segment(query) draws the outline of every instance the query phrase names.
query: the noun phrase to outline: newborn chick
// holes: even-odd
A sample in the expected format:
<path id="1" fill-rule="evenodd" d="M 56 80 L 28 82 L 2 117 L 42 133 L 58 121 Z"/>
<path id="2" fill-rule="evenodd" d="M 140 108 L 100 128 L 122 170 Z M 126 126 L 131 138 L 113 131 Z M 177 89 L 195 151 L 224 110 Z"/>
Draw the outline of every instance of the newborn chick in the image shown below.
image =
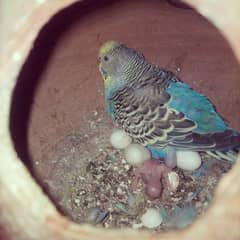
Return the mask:
<path id="1" fill-rule="evenodd" d="M 138 179 L 141 178 L 145 184 L 145 190 L 150 199 L 153 200 L 160 197 L 164 187 L 167 186 L 165 187 L 171 188 L 168 177 L 168 173 L 171 172 L 171 168 L 169 168 L 164 164 L 160 164 L 158 160 L 156 160 L 152 159 L 152 160 L 145 161 L 142 165 L 135 169 L 134 174 Z"/>

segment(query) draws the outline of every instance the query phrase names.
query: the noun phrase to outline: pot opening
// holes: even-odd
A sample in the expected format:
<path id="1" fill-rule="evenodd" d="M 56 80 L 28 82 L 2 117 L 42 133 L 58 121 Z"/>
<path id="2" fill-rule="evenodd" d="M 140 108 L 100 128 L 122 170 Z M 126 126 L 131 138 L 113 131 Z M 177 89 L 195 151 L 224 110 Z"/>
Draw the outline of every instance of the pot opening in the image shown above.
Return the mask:
<path id="1" fill-rule="evenodd" d="M 143 53 L 149 61 L 171 71 L 196 90 L 207 96 L 216 106 L 219 112 L 232 128 L 240 129 L 240 117 L 233 114 L 239 107 L 239 87 L 238 78 L 240 70 L 230 48 L 219 32 L 193 9 L 176 7 L 167 1 L 100 1 L 91 0 L 74 4 L 55 15 L 42 29 L 21 71 L 13 96 L 10 128 L 17 153 L 46 192 L 63 214 L 78 223 L 88 223 L 108 228 L 120 228 L 124 227 L 143 228 L 143 215 L 150 209 L 157 209 L 161 220 L 153 229 L 159 231 L 185 227 L 206 210 L 214 196 L 214 189 L 222 175 L 231 169 L 232 163 L 215 159 L 209 155 L 201 154 L 201 166 L 192 172 L 176 168 L 174 170 L 179 178 L 179 185 L 175 191 L 170 191 L 166 188 L 158 199 L 152 200 L 145 194 L 145 183 L 141 180 L 136 183 L 134 173 L 135 167 L 128 164 L 123 150 L 112 148 L 110 140 L 114 125 L 105 110 L 103 79 L 98 71 L 97 61 L 98 49 L 105 41 L 114 39 L 127 44 Z M 149 214 L 147 218 L 153 219 L 154 215 Z M 151 228 L 148 224 L 144 228 Z"/>

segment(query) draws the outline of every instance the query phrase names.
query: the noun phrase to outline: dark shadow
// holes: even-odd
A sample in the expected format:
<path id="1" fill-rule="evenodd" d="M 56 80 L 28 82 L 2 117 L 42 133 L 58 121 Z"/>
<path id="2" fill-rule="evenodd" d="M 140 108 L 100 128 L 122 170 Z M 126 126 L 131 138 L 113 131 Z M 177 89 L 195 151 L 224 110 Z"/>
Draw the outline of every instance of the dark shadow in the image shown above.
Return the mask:
<path id="1" fill-rule="evenodd" d="M 101 1 L 95 0 L 84 1 L 78 2 L 57 13 L 42 29 L 34 43 L 33 47 L 19 75 L 14 91 L 12 101 L 10 117 L 10 129 L 15 148 L 19 157 L 27 166 L 33 175 L 32 162 L 28 147 L 28 125 L 31 114 L 31 108 L 35 93 L 38 87 L 39 81 L 44 70 L 47 67 L 48 61 L 59 38 L 64 32 L 68 30 L 69 26 L 89 13 L 109 5 L 111 3 L 117 2 L 112 0 L 105 0 Z"/>
<path id="2" fill-rule="evenodd" d="M 189 9 L 193 10 L 193 8 L 192 8 L 187 4 L 184 3 L 180 0 L 167 0 L 168 3 L 173 6 L 179 8 L 185 9 Z"/>

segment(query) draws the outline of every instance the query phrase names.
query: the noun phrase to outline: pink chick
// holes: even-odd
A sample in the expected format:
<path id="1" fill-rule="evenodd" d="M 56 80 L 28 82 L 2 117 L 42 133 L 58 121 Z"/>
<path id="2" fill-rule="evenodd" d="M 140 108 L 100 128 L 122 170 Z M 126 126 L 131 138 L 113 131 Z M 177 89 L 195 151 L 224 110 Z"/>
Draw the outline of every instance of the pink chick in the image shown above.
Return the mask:
<path id="1" fill-rule="evenodd" d="M 145 189 L 146 193 L 149 197 L 149 198 L 153 200 L 160 197 L 164 186 L 162 185 L 168 185 L 168 179 L 167 175 L 171 170 L 171 168 L 168 168 L 165 164 L 161 164 L 156 160 L 152 159 L 152 160 L 145 161 L 142 165 L 135 169 L 135 176 L 142 179 L 145 184 Z"/>

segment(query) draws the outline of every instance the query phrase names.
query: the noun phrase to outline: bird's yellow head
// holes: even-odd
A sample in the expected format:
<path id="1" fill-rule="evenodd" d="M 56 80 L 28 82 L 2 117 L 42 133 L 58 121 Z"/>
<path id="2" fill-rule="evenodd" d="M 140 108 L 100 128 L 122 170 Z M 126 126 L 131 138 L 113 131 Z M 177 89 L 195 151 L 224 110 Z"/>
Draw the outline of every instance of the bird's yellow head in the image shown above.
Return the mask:
<path id="1" fill-rule="evenodd" d="M 138 72 L 138 68 L 141 68 L 141 63 L 144 59 L 142 55 L 135 50 L 128 47 L 124 44 L 120 43 L 116 41 L 108 41 L 102 45 L 99 50 L 98 56 L 99 70 L 104 80 L 105 89 L 109 97 L 115 90 L 116 90 L 124 86 L 130 81 L 135 78 Z"/>
<path id="2" fill-rule="evenodd" d="M 100 47 L 98 56 L 99 70 L 101 73 L 104 80 L 106 81 L 108 77 L 109 77 L 112 75 L 115 68 L 113 68 L 114 63 L 116 63 L 115 49 L 116 49 L 122 45 L 116 41 L 107 41 Z"/>
<path id="3" fill-rule="evenodd" d="M 104 56 L 105 55 L 106 55 L 113 50 L 115 49 L 113 48 L 120 46 L 121 44 L 116 41 L 111 40 L 109 41 L 108 41 L 103 44 L 102 45 L 99 50 L 99 56 L 100 58 Z"/>

